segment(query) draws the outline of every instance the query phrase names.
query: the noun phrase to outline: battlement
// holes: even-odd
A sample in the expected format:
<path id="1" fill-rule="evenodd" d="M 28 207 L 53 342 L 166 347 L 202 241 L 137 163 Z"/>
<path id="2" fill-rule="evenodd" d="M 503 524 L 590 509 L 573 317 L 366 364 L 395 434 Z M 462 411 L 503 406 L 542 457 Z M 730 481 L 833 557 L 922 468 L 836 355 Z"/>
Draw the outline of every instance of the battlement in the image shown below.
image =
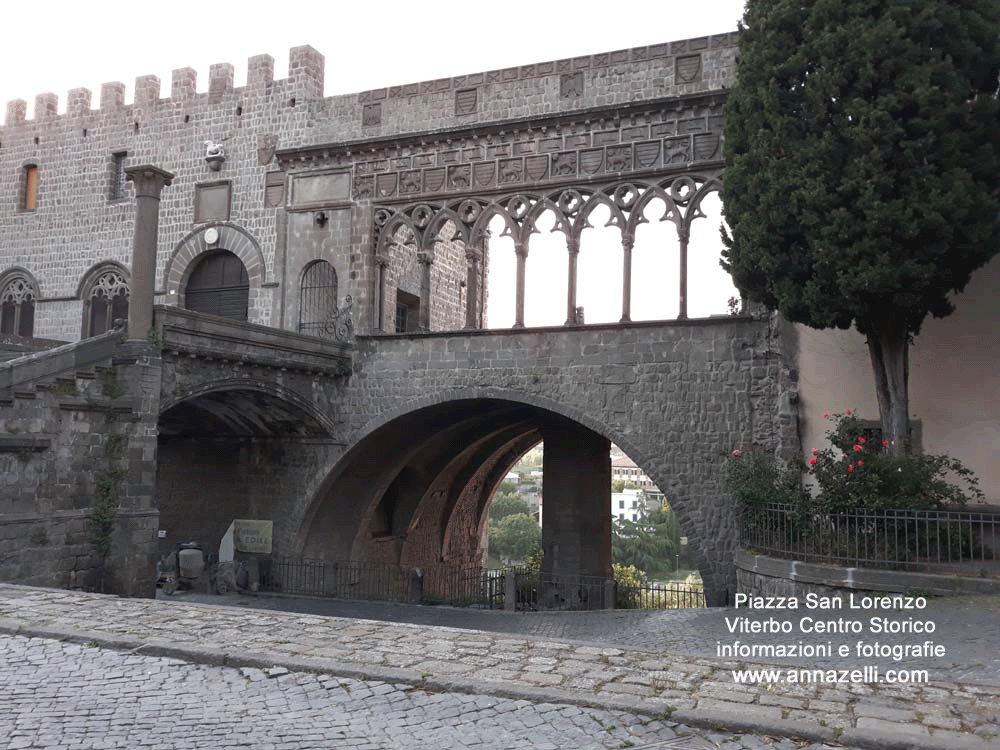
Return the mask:
<path id="1" fill-rule="evenodd" d="M 250 57 L 248 61 L 246 93 L 262 92 L 276 85 L 284 84 L 287 89 L 306 99 L 321 98 L 323 93 L 325 61 L 323 55 L 308 45 L 291 48 L 289 55 L 289 73 L 287 79 L 274 81 L 274 58 L 266 54 Z M 135 79 L 133 107 L 146 108 L 162 103 L 190 101 L 197 96 L 197 72 L 191 67 L 173 70 L 171 78 L 171 95 L 169 99 L 160 99 L 161 79 L 154 75 L 139 76 Z M 112 112 L 125 107 L 125 84 L 119 81 L 101 84 L 99 109 L 91 109 L 92 93 L 88 88 L 75 88 L 68 91 L 65 117 L 78 117 L 95 112 Z M 35 97 L 34 119 L 27 119 L 27 101 L 18 99 L 7 102 L 4 128 L 10 128 L 58 117 L 59 96 L 48 91 Z M 218 102 L 226 95 L 234 91 L 234 66 L 229 63 L 211 64 L 207 94 L 210 103 Z"/>
<path id="2" fill-rule="evenodd" d="M 361 104 L 461 89 L 483 84 L 504 83 L 559 74 L 573 74 L 589 70 L 670 58 L 681 60 L 698 57 L 704 52 L 737 46 L 738 31 L 722 34 L 550 61 L 371 90 L 345 95 Z M 309 45 L 291 48 L 289 55 L 288 78 L 274 81 L 274 59 L 266 53 L 248 58 L 246 88 L 234 89 L 234 66 L 226 62 L 210 66 L 207 92 L 198 92 L 196 70 L 189 67 L 172 70 L 170 98 L 160 98 L 160 79 L 152 74 L 135 78 L 133 106 L 143 109 L 158 105 L 191 102 L 201 93 L 206 95 L 209 104 L 218 103 L 228 94 L 242 90 L 247 96 L 267 92 L 280 85 L 304 101 L 323 99 L 325 61 L 323 55 Z M 78 117 L 94 112 L 112 112 L 125 107 L 125 84 L 116 81 L 102 84 L 99 109 L 91 109 L 92 95 L 87 88 L 69 90 L 65 117 Z M 58 117 L 58 97 L 52 93 L 43 93 L 35 97 L 35 117 L 28 121 L 26 100 L 18 99 L 7 103 L 4 127 L 10 128 Z"/>

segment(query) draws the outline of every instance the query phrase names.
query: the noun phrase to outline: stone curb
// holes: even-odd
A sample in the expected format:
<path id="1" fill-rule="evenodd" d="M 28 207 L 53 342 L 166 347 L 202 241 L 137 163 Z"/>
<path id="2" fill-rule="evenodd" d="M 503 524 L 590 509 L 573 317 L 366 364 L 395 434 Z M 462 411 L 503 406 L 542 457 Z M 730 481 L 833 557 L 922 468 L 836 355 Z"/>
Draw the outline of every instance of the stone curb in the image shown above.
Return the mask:
<path id="1" fill-rule="evenodd" d="M 412 670 L 371 665 L 366 667 L 350 666 L 328 660 L 296 657 L 274 652 L 259 652 L 254 655 L 236 655 L 217 649 L 178 645 L 168 640 L 114 637 L 101 632 L 55 627 L 27 626 L 9 618 L 0 618 L 0 633 L 65 641 L 143 655 L 169 658 L 216 667 L 265 669 L 276 666 L 293 671 L 328 674 L 340 677 L 407 684 L 437 692 L 453 692 L 493 696 L 535 702 L 555 702 L 587 708 L 624 711 L 654 718 L 665 719 L 698 728 L 799 738 L 813 742 L 837 743 L 861 750 L 989 750 L 988 739 L 970 738 L 910 736 L 901 738 L 876 729 L 847 729 L 840 733 L 833 729 L 794 721 L 753 715 L 753 707 L 748 705 L 739 713 L 722 709 L 683 709 L 671 711 L 667 702 L 628 698 L 590 697 L 582 693 L 555 688 L 529 688 L 497 682 L 456 678 L 442 678 L 416 673 Z"/>

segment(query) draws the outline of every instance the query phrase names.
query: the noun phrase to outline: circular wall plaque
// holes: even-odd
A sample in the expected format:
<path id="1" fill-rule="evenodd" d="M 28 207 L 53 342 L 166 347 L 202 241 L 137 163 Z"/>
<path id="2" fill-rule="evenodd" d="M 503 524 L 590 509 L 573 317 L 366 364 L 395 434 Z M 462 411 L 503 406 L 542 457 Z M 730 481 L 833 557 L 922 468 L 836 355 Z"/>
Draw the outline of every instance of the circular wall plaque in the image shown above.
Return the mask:
<path id="1" fill-rule="evenodd" d="M 219 233 L 217 229 L 213 227 L 214 228 L 209 228 L 204 232 L 204 237 L 206 244 L 212 245 L 218 242 L 219 238 Z"/>

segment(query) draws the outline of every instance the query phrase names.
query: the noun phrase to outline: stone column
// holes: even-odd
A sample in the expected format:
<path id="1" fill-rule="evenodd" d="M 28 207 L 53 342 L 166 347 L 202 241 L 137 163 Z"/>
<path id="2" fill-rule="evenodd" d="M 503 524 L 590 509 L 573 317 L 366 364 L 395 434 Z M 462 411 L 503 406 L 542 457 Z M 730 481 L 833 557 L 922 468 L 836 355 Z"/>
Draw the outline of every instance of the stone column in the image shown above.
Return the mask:
<path id="1" fill-rule="evenodd" d="M 528 242 L 527 238 L 520 238 L 515 240 L 515 251 L 517 258 L 516 287 L 516 299 L 514 328 L 524 328 L 524 323 L 525 271 L 526 261 L 528 253 Z"/>
<path id="2" fill-rule="evenodd" d="M 611 539 L 611 477 L 610 440 L 570 420 L 554 419 L 543 428 L 545 449 L 543 461 L 545 500 L 543 520 L 543 573 L 569 577 L 582 575 L 612 578 Z"/>
<path id="3" fill-rule="evenodd" d="M 162 188 L 170 185 L 174 177 L 172 173 L 151 165 L 139 165 L 126 168 L 126 178 L 134 183 L 136 198 L 136 212 L 132 255 L 128 327 L 128 338 L 132 340 L 146 339 L 153 322 L 153 297 L 157 249 L 159 204 Z"/>
<path id="4" fill-rule="evenodd" d="M 690 231 L 688 227 L 679 227 L 678 232 L 680 247 L 679 291 L 679 309 L 678 320 L 687 319 L 687 260 L 689 235 Z"/>
<path id="5" fill-rule="evenodd" d="M 575 325 L 577 322 L 576 300 L 577 284 L 577 271 L 578 257 L 580 246 L 580 238 L 569 235 L 567 239 L 568 265 L 567 310 L 567 317 L 565 325 Z"/>
<path id="6" fill-rule="evenodd" d="M 389 261 L 387 257 L 379 255 L 375 255 L 376 273 L 376 282 L 374 326 L 380 332 L 386 332 L 384 322 L 385 311 L 384 310 L 386 294 L 385 283 L 386 285 L 386 271 Z"/>
<path id="7" fill-rule="evenodd" d="M 419 326 L 422 331 L 430 331 L 431 279 L 431 267 L 433 263 L 433 253 L 426 251 L 422 251 L 417 254 L 418 261 L 421 265 L 421 298 L 419 314 Z"/>
<path id="8" fill-rule="evenodd" d="M 634 236 L 623 234 L 622 238 L 623 256 L 623 280 L 622 303 L 622 316 L 619 322 L 624 323 L 631 321 L 630 312 L 631 297 L 632 259 L 632 252 L 634 244 Z"/>
<path id="9" fill-rule="evenodd" d="M 478 285 L 479 279 L 479 264 L 482 258 L 482 254 L 479 250 L 467 247 L 465 256 L 467 261 L 466 302 L 466 329 L 475 329 L 479 327 L 478 319 L 479 293 Z"/>

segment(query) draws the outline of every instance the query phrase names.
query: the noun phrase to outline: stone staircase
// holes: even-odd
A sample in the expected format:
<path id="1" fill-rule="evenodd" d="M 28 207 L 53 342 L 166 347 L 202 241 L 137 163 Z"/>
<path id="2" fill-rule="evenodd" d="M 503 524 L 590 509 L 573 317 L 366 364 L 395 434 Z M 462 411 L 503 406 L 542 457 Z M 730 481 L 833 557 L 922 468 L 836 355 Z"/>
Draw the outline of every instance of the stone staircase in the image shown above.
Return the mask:
<path id="1" fill-rule="evenodd" d="M 0 580 L 47 586 L 94 588 L 95 573 L 103 563 L 95 553 L 89 519 L 92 512 L 99 476 L 119 476 L 124 465 L 124 448 L 128 445 L 129 425 L 134 419 L 134 399 L 128 397 L 116 364 L 116 354 L 126 334 L 121 329 L 91 339 L 24 352 L 0 363 Z"/>

